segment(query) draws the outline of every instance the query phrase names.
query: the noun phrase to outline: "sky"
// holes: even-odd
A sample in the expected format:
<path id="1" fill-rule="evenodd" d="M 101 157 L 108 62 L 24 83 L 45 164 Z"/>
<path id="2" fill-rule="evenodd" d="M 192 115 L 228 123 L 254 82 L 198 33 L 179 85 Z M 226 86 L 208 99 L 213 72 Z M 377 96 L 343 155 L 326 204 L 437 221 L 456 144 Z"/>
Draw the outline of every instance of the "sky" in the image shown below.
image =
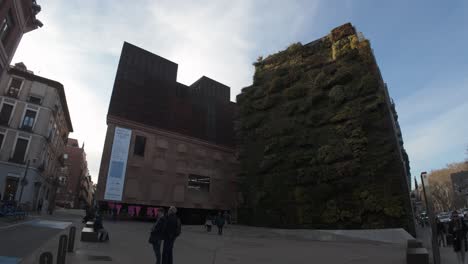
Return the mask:
<path id="1" fill-rule="evenodd" d="M 24 35 L 12 63 L 22 62 L 38 75 L 61 82 L 64 86 L 74 129 L 70 136 L 84 142 L 91 176 L 97 182 L 106 129 L 106 116 L 120 53 L 124 40 L 168 59 L 178 64 L 178 81 L 188 85 L 205 75 L 231 87 L 232 102 L 242 88 L 251 84 L 254 71 L 252 64 L 258 57 L 277 52 L 296 42 L 307 43 L 328 34 L 334 27 L 350 22 L 369 39 L 384 79 L 395 102 L 406 150 L 409 154 L 412 176 L 419 176 L 420 172 L 441 168 L 450 163 L 464 161 L 468 156 L 468 28 L 468 1 L 397 0 L 391 1 L 359 0 L 283 0 L 236 0 L 165 1 L 145 0 L 37 0 L 43 9 L 37 17 L 43 22 L 44 27 Z"/>

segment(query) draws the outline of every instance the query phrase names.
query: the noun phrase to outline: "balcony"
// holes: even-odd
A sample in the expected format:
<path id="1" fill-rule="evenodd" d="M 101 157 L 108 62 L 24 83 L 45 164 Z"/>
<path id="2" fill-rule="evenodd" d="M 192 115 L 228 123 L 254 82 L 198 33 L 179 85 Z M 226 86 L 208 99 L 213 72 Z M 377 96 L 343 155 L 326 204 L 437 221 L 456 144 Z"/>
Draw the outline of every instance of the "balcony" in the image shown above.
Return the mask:
<path id="1" fill-rule="evenodd" d="M 15 98 L 18 98 L 20 90 L 19 88 L 11 87 L 10 87 L 6 93 L 7 96 Z"/>
<path id="2" fill-rule="evenodd" d="M 23 125 L 20 127 L 20 131 L 21 130 L 28 132 L 32 132 L 33 131 L 33 127 L 28 125 Z"/>

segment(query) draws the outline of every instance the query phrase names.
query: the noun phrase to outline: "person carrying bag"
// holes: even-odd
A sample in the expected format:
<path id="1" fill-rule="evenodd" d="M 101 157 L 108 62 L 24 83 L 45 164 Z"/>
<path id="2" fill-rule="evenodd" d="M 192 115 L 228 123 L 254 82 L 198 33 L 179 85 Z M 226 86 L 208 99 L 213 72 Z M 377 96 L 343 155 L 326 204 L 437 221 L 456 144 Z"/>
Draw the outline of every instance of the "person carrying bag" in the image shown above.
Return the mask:
<path id="1" fill-rule="evenodd" d="M 156 264 L 161 264 L 162 259 L 161 256 L 161 243 L 163 239 L 166 226 L 166 220 L 162 209 L 157 210 L 157 218 L 156 222 L 151 230 L 150 236 L 148 242 L 153 245 L 153 249 L 155 253 L 156 259 Z"/>

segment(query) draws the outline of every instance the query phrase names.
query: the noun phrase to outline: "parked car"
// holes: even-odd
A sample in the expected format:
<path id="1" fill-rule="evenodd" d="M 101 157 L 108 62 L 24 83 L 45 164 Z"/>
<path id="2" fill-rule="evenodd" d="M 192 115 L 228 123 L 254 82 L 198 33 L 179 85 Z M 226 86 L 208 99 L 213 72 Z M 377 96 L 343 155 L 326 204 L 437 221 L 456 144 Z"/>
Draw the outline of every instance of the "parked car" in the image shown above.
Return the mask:
<path id="1" fill-rule="evenodd" d="M 445 223 L 449 223 L 451 220 L 451 214 L 448 212 L 442 212 L 437 215 L 437 219 L 438 218 L 440 222 Z"/>

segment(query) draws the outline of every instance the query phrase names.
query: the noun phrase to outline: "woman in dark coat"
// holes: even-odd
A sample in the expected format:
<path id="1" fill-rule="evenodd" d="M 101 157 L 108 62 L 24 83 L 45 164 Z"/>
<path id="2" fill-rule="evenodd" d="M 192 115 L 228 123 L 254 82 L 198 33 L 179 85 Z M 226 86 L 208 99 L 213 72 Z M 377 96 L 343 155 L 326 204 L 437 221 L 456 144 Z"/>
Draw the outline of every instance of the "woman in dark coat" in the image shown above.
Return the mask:
<path id="1" fill-rule="evenodd" d="M 450 224 L 449 231 L 453 238 L 453 246 L 455 253 L 456 251 L 458 263 L 463 264 L 464 264 L 465 258 L 465 253 L 468 249 L 468 245 L 466 236 L 467 232 L 467 227 L 465 223 L 461 217 L 459 215 L 457 211 L 452 212 L 452 220 Z"/>

